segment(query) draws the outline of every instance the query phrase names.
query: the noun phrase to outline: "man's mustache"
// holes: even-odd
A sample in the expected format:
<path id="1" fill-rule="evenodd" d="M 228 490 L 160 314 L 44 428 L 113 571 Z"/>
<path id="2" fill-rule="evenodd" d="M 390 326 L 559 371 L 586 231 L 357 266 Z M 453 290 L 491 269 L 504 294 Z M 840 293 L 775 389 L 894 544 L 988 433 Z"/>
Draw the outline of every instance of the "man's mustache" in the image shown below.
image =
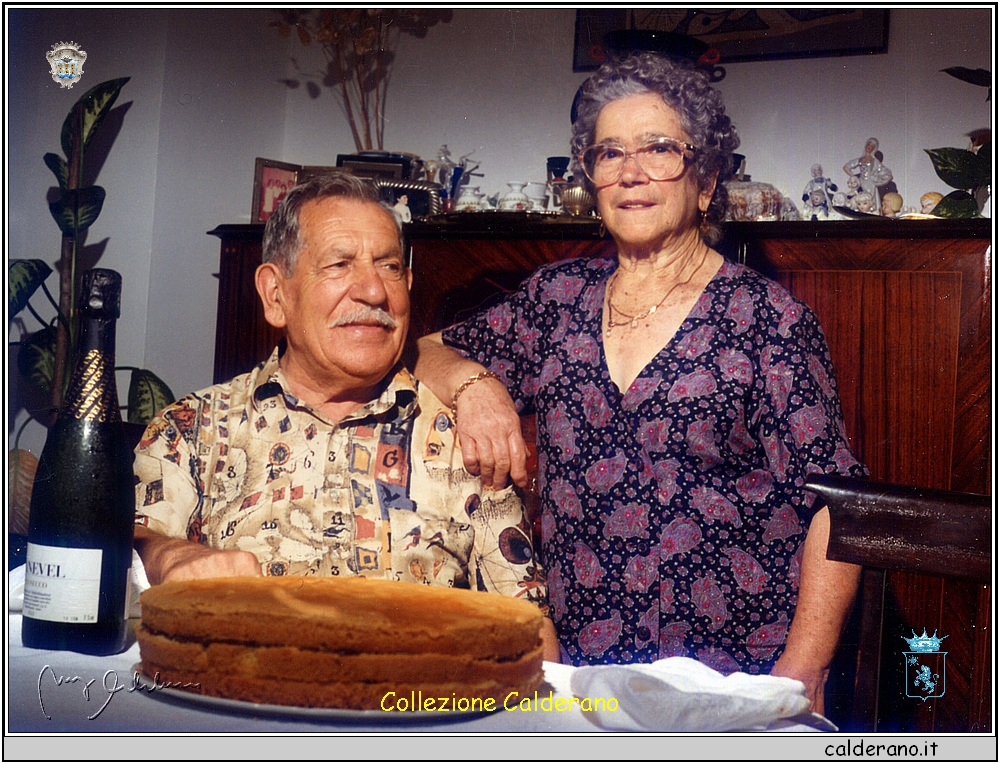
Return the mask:
<path id="1" fill-rule="evenodd" d="M 376 323 L 390 329 L 397 329 L 398 323 L 394 318 L 381 308 L 367 306 L 363 306 L 353 310 L 346 314 L 335 319 L 330 323 L 328 328 L 334 328 L 347 325 L 363 323 L 367 324 Z"/>

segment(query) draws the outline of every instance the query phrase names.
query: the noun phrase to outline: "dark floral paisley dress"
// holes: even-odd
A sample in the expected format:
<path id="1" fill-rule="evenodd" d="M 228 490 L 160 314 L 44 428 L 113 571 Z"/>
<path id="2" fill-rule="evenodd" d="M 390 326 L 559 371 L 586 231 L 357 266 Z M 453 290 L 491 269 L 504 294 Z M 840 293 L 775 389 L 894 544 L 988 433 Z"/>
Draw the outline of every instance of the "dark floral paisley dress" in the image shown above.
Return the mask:
<path id="1" fill-rule="evenodd" d="M 548 570 L 550 604 L 565 661 L 577 664 L 648 662 L 675 655 L 690 656 L 722 672 L 767 673 L 781 652 L 796 603 L 804 538 L 814 511 L 814 496 L 801 488 L 809 473 L 868 474 L 849 449 L 827 344 L 813 312 L 778 285 L 747 268 L 726 260 L 670 342 L 622 394 L 609 376 L 601 338 L 602 300 L 616 261 L 609 259 L 577 259 L 542 268 L 502 302 L 444 331 L 444 342 L 501 375 L 521 413 L 537 413 L 543 563 Z"/>

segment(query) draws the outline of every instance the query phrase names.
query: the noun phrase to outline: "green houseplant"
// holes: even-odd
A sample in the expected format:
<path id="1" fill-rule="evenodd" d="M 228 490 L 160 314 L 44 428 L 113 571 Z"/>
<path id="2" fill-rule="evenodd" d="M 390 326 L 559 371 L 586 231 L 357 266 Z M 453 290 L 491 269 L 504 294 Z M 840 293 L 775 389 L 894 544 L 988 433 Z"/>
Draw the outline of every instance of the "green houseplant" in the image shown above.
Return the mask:
<path id="1" fill-rule="evenodd" d="M 978 130 L 969 134 L 972 144 L 970 150 L 948 147 L 926 150 L 938 176 L 942 181 L 955 190 L 943 198 L 934 208 L 933 214 L 939 217 L 952 218 L 974 217 L 980 215 L 990 192 L 992 157 L 990 134 L 988 130 Z M 962 81 L 989 89 L 991 81 L 991 73 L 983 69 L 972 70 L 962 67 L 952 67 L 942 71 Z"/>
<path id="2" fill-rule="evenodd" d="M 96 185 L 84 186 L 84 158 L 89 145 L 129 78 L 121 78 L 100 83 L 85 93 L 71 109 L 62 126 L 60 143 L 66 157 L 46 152 L 43 159 L 58 181 L 58 194 L 49 205 L 50 211 L 62 234 L 59 261 L 59 300 L 54 298 L 44 283 L 53 269 L 42 259 L 13 259 L 8 264 L 8 315 L 13 319 L 26 310 L 42 327 L 29 333 L 21 323 L 22 335 L 16 344 L 18 370 L 33 402 L 27 406 L 29 416 L 16 433 L 10 471 L 28 485 L 19 472 L 20 453 L 17 444 L 24 427 L 33 419 L 45 425 L 50 424 L 61 405 L 73 364 L 77 332 L 76 301 L 81 274 L 77 272 L 78 255 L 86 232 L 100 214 L 106 195 L 105 189 Z M 128 394 L 127 421 L 135 423 L 147 423 L 155 413 L 174 399 L 169 387 L 150 371 L 133 367 L 118 367 L 132 371 Z M 40 291 L 55 310 L 55 317 L 47 322 L 30 302 Z"/>

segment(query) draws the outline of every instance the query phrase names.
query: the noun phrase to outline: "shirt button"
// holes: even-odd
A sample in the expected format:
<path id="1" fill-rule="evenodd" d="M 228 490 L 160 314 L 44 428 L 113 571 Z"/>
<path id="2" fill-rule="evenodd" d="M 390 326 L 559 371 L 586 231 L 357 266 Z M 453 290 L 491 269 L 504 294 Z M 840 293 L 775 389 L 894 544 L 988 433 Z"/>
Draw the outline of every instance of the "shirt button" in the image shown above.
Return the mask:
<path id="1" fill-rule="evenodd" d="M 650 640 L 651 636 L 651 632 L 649 628 L 645 626 L 638 628 L 636 633 L 639 640 L 644 642 Z"/>
<path id="2" fill-rule="evenodd" d="M 646 540 L 640 540 L 637 546 L 639 553 L 643 555 L 647 555 L 650 549 L 649 544 Z"/>

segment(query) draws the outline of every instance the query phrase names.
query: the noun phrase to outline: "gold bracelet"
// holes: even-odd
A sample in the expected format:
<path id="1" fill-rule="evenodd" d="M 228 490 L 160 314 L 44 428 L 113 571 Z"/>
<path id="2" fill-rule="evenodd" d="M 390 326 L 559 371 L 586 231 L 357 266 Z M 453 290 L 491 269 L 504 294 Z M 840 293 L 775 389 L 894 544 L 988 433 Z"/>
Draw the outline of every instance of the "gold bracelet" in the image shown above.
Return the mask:
<path id="1" fill-rule="evenodd" d="M 497 374 L 487 370 L 476 374 L 466 380 L 458 387 L 453 396 L 451 407 L 453 421 L 457 424 L 457 404 L 459 396 L 469 387 L 478 382 L 484 379 L 491 378 L 503 382 Z"/>

